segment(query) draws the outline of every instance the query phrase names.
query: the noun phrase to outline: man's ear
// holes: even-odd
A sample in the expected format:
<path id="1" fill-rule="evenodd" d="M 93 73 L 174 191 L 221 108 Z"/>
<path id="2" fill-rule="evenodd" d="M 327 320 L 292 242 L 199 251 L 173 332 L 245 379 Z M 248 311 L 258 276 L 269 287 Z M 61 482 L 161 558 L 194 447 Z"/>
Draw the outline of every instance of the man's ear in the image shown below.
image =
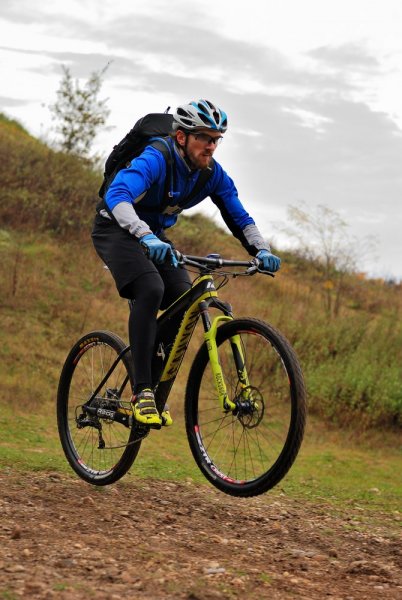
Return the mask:
<path id="1" fill-rule="evenodd" d="M 179 129 L 176 133 L 176 138 L 177 142 L 181 148 L 182 147 L 185 146 L 186 139 L 186 135 L 183 131 Z"/>

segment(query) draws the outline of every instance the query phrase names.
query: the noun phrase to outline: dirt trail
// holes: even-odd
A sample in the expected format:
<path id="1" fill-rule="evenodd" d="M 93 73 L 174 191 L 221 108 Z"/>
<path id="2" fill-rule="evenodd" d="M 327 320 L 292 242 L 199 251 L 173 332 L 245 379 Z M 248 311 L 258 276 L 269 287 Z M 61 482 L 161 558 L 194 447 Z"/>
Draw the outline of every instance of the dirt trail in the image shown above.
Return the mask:
<path id="1" fill-rule="evenodd" d="M 52 473 L 20 474 L 2 471 L 1 476 L 0 506 L 2 517 L 0 528 L 0 597 L 6 599 L 20 598 L 95 599 L 99 600 L 142 599 L 167 599 L 210 600 L 217 598 L 322 599 L 362 600 L 364 599 L 402 599 L 402 556 L 401 539 L 397 537 L 399 515 L 371 515 L 353 505 L 349 511 L 337 511 L 333 507 L 297 501 L 278 494 L 239 500 L 224 495 L 209 486 L 197 486 L 193 483 L 127 480 L 108 488 L 96 489 L 73 477 Z"/>

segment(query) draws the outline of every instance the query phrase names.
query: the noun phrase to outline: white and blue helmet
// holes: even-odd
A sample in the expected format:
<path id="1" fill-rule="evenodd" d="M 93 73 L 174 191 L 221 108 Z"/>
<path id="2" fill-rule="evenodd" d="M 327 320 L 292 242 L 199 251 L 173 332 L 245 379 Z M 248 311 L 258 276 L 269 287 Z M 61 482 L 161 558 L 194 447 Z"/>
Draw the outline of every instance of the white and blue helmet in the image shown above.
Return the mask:
<path id="1" fill-rule="evenodd" d="M 201 99 L 178 107 L 173 115 L 173 130 L 181 129 L 189 131 L 200 129 L 209 129 L 223 133 L 227 130 L 227 116 L 225 112 L 206 99 Z"/>

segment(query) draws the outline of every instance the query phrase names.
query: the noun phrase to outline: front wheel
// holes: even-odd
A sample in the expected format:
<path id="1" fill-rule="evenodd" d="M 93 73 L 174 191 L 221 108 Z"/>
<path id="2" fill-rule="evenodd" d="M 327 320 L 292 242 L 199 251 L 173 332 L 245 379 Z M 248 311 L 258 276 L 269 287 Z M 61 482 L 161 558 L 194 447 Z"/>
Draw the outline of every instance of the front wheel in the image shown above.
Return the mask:
<path id="1" fill-rule="evenodd" d="M 83 480 L 98 486 L 110 484 L 121 478 L 127 471 L 135 459 L 140 447 L 138 427 L 132 425 L 130 398 L 132 394 L 133 372 L 130 353 L 126 351 L 124 342 L 116 334 L 106 331 L 94 331 L 82 337 L 72 348 L 64 364 L 59 383 L 57 401 L 57 415 L 59 435 L 64 452 L 72 468 Z"/>
<path id="2" fill-rule="evenodd" d="M 229 399 L 237 408 L 233 410 L 224 410 L 219 403 L 206 345 L 202 345 L 195 358 L 190 371 L 186 392 L 185 410 L 187 435 L 195 461 L 207 479 L 221 491 L 234 496 L 254 496 L 265 492 L 277 484 L 286 474 L 296 458 L 302 441 L 306 417 L 306 395 L 302 372 L 295 353 L 289 343 L 280 332 L 264 322 L 254 319 L 247 318 L 234 320 L 219 327 L 217 337 L 219 359 Z"/>

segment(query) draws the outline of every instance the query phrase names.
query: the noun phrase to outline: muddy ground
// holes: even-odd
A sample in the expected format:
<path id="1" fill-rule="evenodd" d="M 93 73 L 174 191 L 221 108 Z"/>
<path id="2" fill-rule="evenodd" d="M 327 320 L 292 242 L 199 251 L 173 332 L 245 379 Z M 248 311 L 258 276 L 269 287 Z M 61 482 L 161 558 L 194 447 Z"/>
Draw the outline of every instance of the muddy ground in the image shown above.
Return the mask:
<path id="1" fill-rule="evenodd" d="M 129 478 L 107 488 L 94 488 L 72 476 L 50 473 L 21 474 L 4 470 L 0 475 L 0 506 L 2 518 L 0 526 L 0 599 L 37 598 L 117 600 L 124 599 L 168 599 L 209 600 L 221 598 L 321 599 L 364 600 L 402 598 L 402 549 L 399 522 L 402 515 L 373 513 L 352 503 L 348 509 L 296 500 L 277 493 L 252 499 L 236 499 L 224 495 L 208 485 L 198 486 L 191 482 L 175 483 L 151 480 L 140 481 Z"/>

